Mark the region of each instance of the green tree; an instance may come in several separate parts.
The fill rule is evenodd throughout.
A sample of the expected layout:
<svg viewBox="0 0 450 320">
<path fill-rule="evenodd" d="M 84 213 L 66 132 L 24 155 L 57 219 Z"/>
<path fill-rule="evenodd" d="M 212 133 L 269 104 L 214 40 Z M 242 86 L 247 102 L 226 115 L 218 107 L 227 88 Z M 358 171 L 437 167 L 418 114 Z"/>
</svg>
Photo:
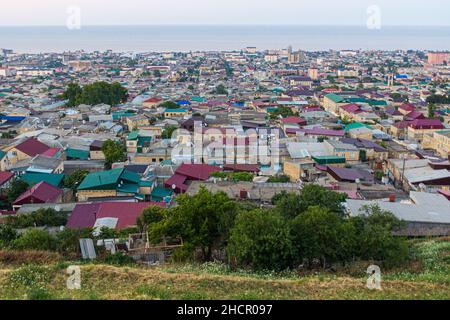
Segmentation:
<svg viewBox="0 0 450 320">
<path fill-rule="evenodd" d="M 80 85 L 76 83 L 70 83 L 65 91 L 62 95 L 63 99 L 68 100 L 68 101 L 67 105 L 71 107 L 75 106 L 81 95 L 83 90 L 82 89 Z"/>
<path fill-rule="evenodd" d="M 5 248 L 9 247 L 14 240 L 17 239 L 18 235 L 14 228 L 13 228 L 9 225 L 0 225 L 0 248 Z"/>
<path fill-rule="evenodd" d="M 197 250 L 200 252 L 202 261 L 210 261 L 215 250 L 221 250 L 225 248 L 231 227 L 233 226 L 237 210 L 236 202 L 230 199 L 225 193 L 221 192 L 213 194 L 203 187 L 201 187 L 198 193 L 193 196 L 183 194 L 177 197 L 177 206 L 168 210 L 166 219 L 154 224 L 152 229 L 153 233 L 159 237 L 167 236 L 175 238 L 181 236 L 184 243 L 183 253 L 185 254 L 185 258 L 192 258 Z"/>
<path fill-rule="evenodd" d="M 13 248 L 20 250 L 43 250 L 41 251 L 50 250 L 54 250 L 56 247 L 56 242 L 54 237 L 47 232 L 48 231 L 32 228 L 34 229 L 29 229 L 23 234 L 18 238 L 12 242 Z"/>
<path fill-rule="evenodd" d="M 121 142 L 110 140 L 108 140 L 103 143 L 102 148 L 102 152 L 104 153 L 106 162 L 105 163 L 105 164 L 107 168 L 111 168 L 112 164 L 116 162 L 124 161 L 126 160 L 125 147 Z"/>
<path fill-rule="evenodd" d="M 164 139 L 171 139 L 173 134 L 177 129 L 177 127 L 172 125 L 167 125 L 169 126 L 166 126 L 162 133 L 161 138 Z"/>
<path fill-rule="evenodd" d="M 224 85 L 222 84 L 220 84 L 215 88 L 214 93 L 218 95 L 228 95 L 228 91 Z"/>
<path fill-rule="evenodd" d="M 159 207 L 160 206 L 151 206 L 143 211 L 142 215 L 138 218 L 137 223 L 138 228 L 142 232 L 148 231 L 149 227 L 164 220 L 167 214 L 167 209 Z"/>
<path fill-rule="evenodd" d="M 312 184 L 304 185 L 300 194 L 288 193 L 282 193 L 274 197 L 272 201 L 276 206 L 276 208 L 282 215 L 288 219 L 292 219 L 304 212 L 310 207 L 317 206 L 327 209 L 341 216 L 344 216 L 344 209 L 342 203 L 346 200 L 347 195 L 329 190 L 321 186 Z"/>
<path fill-rule="evenodd" d="M 38 210 L 29 214 L 17 215 L 8 216 L 6 220 L 7 224 L 15 228 L 41 227 L 42 226 L 52 227 L 57 226 L 64 226 L 67 222 L 67 213 L 57 211 L 51 208 L 42 208 Z"/>
<path fill-rule="evenodd" d="M 178 109 L 181 107 L 178 104 L 172 101 L 166 101 L 162 103 L 158 106 L 161 108 L 168 109 Z"/>
<path fill-rule="evenodd" d="M 402 228 L 404 224 L 394 216 L 391 212 L 383 210 L 377 205 L 371 206 L 364 206 L 360 215 L 349 219 L 355 228 L 358 246 L 355 255 L 365 260 L 373 260 L 382 262 L 384 266 L 389 267 L 398 266 L 403 264 L 408 260 L 409 254 L 409 245 L 403 237 L 395 236 L 394 232 Z"/>
<path fill-rule="evenodd" d="M 306 212 L 296 217 L 292 222 L 292 231 L 295 254 L 300 264 L 305 260 L 310 267 L 314 260 L 319 260 L 324 268 L 330 263 L 336 262 L 338 258 L 338 253 L 340 250 L 340 239 L 343 236 L 340 231 L 342 225 L 342 221 L 336 214 L 318 206 L 310 207 Z"/>
<path fill-rule="evenodd" d="M 77 190 L 77 188 L 79 185 L 89 173 L 89 171 L 80 169 L 75 171 L 71 174 L 67 176 L 65 176 L 64 181 L 64 186 L 73 190 Z"/>
<path fill-rule="evenodd" d="M 436 107 L 434 103 L 429 103 L 428 106 L 428 118 L 430 118 L 430 119 L 435 117 L 435 111 Z"/>
<path fill-rule="evenodd" d="M 29 187 L 28 183 L 24 181 L 17 178 L 15 178 L 7 189 L 6 192 L 6 198 L 10 206 L 12 206 L 12 204 L 20 195 L 26 191 Z"/>
<path fill-rule="evenodd" d="M 281 270 L 290 266 L 292 255 L 292 245 L 288 226 L 283 218 L 275 211 L 268 211 L 257 209 L 256 210 L 240 212 L 237 216 L 235 225 L 232 230 L 228 247 L 228 252 L 230 260 L 240 266 L 250 267 L 256 270 L 270 269 Z"/>
<path fill-rule="evenodd" d="M 69 84 L 66 90 L 63 94 L 63 98 L 68 100 L 68 106 L 75 106 L 81 104 L 85 104 L 94 105 L 103 103 L 110 105 L 116 105 L 126 101 L 128 97 L 127 89 L 116 82 L 111 84 L 104 81 L 101 81 L 86 85 L 82 88 L 77 84 Z"/>
</svg>

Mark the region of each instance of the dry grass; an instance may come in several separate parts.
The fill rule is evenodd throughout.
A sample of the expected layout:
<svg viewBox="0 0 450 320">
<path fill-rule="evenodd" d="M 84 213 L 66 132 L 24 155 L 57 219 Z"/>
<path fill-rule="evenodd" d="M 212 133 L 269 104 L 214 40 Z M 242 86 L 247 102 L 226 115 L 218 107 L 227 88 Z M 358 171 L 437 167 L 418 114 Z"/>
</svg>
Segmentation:
<svg viewBox="0 0 450 320">
<path fill-rule="evenodd" d="M 189 273 L 170 273 L 160 269 L 134 268 L 115 267 L 106 265 L 82 265 L 82 290 L 66 290 L 65 285 L 67 276 L 63 270 L 56 270 L 53 278 L 47 287 L 48 296 L 57 299 L 164 299 L 288 299 L 292 300 L 301 299 L 450 299 L 450 289 L 448 285 L 439 283 L 395 280 L 382 281 L 382 291 L 374 291 L 366 288 L 366 279 L 360 278 L 329 276 L 310 276 L 289 280 L 268 280 L 238 276 Z M 7 280 L 7 272 L 0 272 L 0 284 L 4 284 Z M 25 295 L 19 294 L 2 297 L 0 292 L 2 298 L 22 299 Z"/>
<path fill-rule="evenodd" d="M 29 264 L 46 265 L 53 264 L 57 262 L 62 261 L 62 257 L 56 252 L 39 251 L 25 250 L 26 251 L 5 250 L 0 250 L 0 265 L 9 266 L 19 266 L 25 264 Z"/>
</svg>

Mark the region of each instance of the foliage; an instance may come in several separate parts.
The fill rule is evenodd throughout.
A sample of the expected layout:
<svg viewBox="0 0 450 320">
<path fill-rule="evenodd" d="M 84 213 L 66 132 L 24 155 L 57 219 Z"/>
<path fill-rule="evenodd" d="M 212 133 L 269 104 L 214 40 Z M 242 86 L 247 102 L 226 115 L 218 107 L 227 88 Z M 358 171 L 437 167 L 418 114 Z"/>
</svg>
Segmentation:
<svg viewBox="0 0 450 320">
<path fill-rule="evenodd" d="M 82 104 L 95 105 L 103 103 L 110 105 L 116 105 L 126 101 L 128 97 L 127 89 L 121 86 L 118 82 L 111 83 L 100 81 L 80 87 L 79 84 L 70 83 L 62 96 L 62 97 L 68 101 L 67 105 L 73 107 Z"/>
<path fill-rule="evenodd" d="M 450 97 L 447 93 L 447 95 L 442 95 L 434 94 L 427 97 L 426 102 L 430 104 L 450 104 Z"/>
<path fill-rule="evenodd" d="M 66 225 L 67 221 L 67 213 L 57 211 L 53 209 L 49 208 L 42 208 L 30 214 L 11 215 L 7 217 L 7 224 L 14 228 L 19 228 L 38 227 L 45 226 L 50 227 Z"/>
<path fill-rule="evenodd" d="M 65 176 L 64 181 L 64 186 L 71 189 L 75 191 L 79 185 L 89 173 L 89 171 L 80 169 L 73 172 L 72 174 Z"/>
<path fill-rule="evenodd" d="M 73 229 L 65 228 L 61 232 L 56 233 L 56 248 L 58 252 L 65 256 L 71 257 L 74 256 L 78 256 L 80 249 L 79 239 L 84 238 L 92 238 L 92 228 L 82 229 Z"/>
<path fill-rule="evenodd" d="M 47 232 L 48 231 L 32 228 L 34 229 L 29 229 L 24 232 L 21 236 L 12 242 L 12 247 L 19 250 L 54 250 L 56 247 L 56 242 L 54 237 Z"/>
<path fill-rule="evenodd" d="M 291 107 L 279 106 L 275 111 L 270 114 L 271 119 L 277 119 L 281 116 L 282 118 L 286 118 L 290 116 L 298 116 L 298 112 L 294 112 Z"/>
<path fill-rule="evenodd" d="M 286 183 L 290 182 L 290 180 L 289 176 L 285 175 L 280 175 L 276 176 L 273 176 L 269 178 L 268 182 L 273 183 Z"/>
<path fill-rule="evenodd" d="M 312 206 L 319 206 L 341 215 L 345 214 L 342 205 L 348 195 L 329 190 L 318 185 L 310 184 L 303 186 L 300 194 L 288 193 L 282 193 L 275 196 L 272 200 L 281 214 L 287 218 L 291 219 L 305 211 Z"/>
<path fill-rule="evenodd" d="M 106 162 L 105 163 L 105 164 L 107 168 L 111 168 L 112 164 L 116 162 L 124 161 L 126 160 L 125 147 L 121 142 L 115 141 L 109 139 L 109 140 L 105 141 L 102 146 L 102 152 L 104 153 Z"/>
<path fill-rule="evenodd" d="M 249 182 L 253 181 L 254 176 L 252 173 L 246 172 L 215 172 L 210 175 L 210 176 L 215 178 L 226 179 L 230 181 L 238 182 L 239 181 L 245 181 Z"/>
<path fill-rule="evenodd" d="M 152 228 L 153 233 L 156 239 L 166 236 L 174 238 L 181 236 L 184 243 L 184 253 L 185 257 L 193 255 L 198 248 L 201 252 L 201 259 L 205 261 L 211 260 L 213 254 L 213 250 L 220 250 L 225 248 L 228 237 L 229 231 L 233 225 L 237 209 L 236 202 L 228 198 L 226 194 L 222 192 L 214 194 L 202 187 L 196 195 L 192 196 L 185 194 L 180 195 L 177 199 L 178 206 L 168 209 L 166 219 L 154 224 Z"/>
<path fill-rule="evenodd" d="M 138 219 L 137 222 L 138 229 L 142 231 L 140 232 L 146 231 L 148 230 L 149 226 L 162 221 L 165 217 L 166 213 L 166 209 L 162 208 L 158 206 L 150 206 L 150 207 L 144 210 L 142 214 Z"/>
<path fill-rule="evenodd" d="M 111 265 L 124 266 L 134 265 L 135 264 L 135 260 L 131 257 L 120 252 L 119 252 L 115 254 L 109 254 L 104 257 L 101 261 L 103 262 Z"/>
<path fill-rule="evenodd" d="M 12 205 L 12 204 L 20 195 L 26 191 L 29 187 L 28 183 L 24 181 L 17 178 L 15 178 L 10 184 L 10 185 L 6 190 L 6 197 L 8 202 Z"/>
<path fill-rule="evenodd" d="M 428 117 L 429 118 L 434 118 L 435 116 L 435 111 L 436 107 L 434 103 L 429 103 L 427 107 Z"/>
<path fill-rule="evenodd" d="M 329 211 L 318 206 L 310 207 L 307 211 L 293 219 L 292 224 L 292 232 L 295 251 L 295 255 L 300 264 L 305 260 L 310 267 L 315 260 L 321 261 L 322 266 L 338 261 L 338 256 L 342 251 L 341 245 L 342 238 L 349 235 L 341 232 L 343 222 L 336 214 Z"/>
<path fill-rule="evenodd" d="M 218 95 L 228 95 L 228 91 L 224 85 L 222 84 L 220 84 L 215 88 L 214 93 Z"/>
<path fill-rule="evenodd" d="M 173 125 L 169 125 L 167 126 L 166 126 L 161 135 L 162 139 L 171 139 L 173 134 L 177 129 L 177 127 Z"/>
<path fill-rule="evenodd" d="M 231 261 L 235 260 L 236 263 L 241 266 L 249 266 L 256 270 L 268 269 L 279 270 L 289 267 L 292 255 L 292 245 L 289 234 L 289 229 L 286 223 L 278 213 L 274 211 L 266 211 L 258 209 L 253 211 L 241 212 L 237 216 L 235 225 L 231 231 L 228 251 Z"/>
<path fill-rule="evenodd" d="M 181 107 L 176 103 L 172 101 L 166 101 L 162 103 L 158 106 L 161 108 L 168 109 L 177 109 Z"/>
<path fill-rule="evenodd" d="M 9 225 L 0 225 L 0 248 L 5 248 L 9 247 L 12 242 L 18 237 L 17 232 Z"/>
</svg>

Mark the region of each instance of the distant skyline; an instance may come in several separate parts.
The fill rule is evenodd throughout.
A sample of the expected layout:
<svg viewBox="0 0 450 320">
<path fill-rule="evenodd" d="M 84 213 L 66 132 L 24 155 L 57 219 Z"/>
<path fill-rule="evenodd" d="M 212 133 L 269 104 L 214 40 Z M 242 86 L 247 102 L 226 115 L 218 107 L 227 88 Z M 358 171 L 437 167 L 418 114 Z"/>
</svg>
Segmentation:
<svg viewBox="0 0 450 320">
<path fill-rule="evenodd" d="M 367 7 L 377 5 L 380 10 L 381 26 L 450 26 L 450 1 L 434 0 L 344 0 L 337 1 L 325 0 L 308 1 L 304 0 L 228 0 L 223 2 L 216 0 L 59 0 L 2 0 L 0 4 L 2 15 L 0 26 L 65 26 L 69 15 L 67 11 L 70 6 L 78 6 L 81 10 L 81 26 L 118 25 L 301 25 L 348 25 L 365 26 L 368 18 Z"/>
</svg>

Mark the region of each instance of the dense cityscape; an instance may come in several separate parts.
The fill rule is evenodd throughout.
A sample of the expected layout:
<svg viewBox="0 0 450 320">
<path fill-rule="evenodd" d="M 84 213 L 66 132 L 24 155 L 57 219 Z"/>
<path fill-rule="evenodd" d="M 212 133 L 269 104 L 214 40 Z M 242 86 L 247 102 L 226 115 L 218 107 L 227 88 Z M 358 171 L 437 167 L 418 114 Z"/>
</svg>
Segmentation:
<svg viewBox="0 0 450 320">
<path fill-rule="evenodd" d="M 361 261 L 373 262 L 386 270 L 400 268 L 409 273 L 417 258 L 429 247 L 438 247 L 448 254 L 450 227 L 450 53 L 433 51 L 376 51 L 348 50 L 311 52 L 289 46 L 283 49 L 266 50 L 248 46 L 239 51 L 157 52 L 140 53 L 114 52 L 15 53 L 13 49 L 2 49 L 0 61 L 0 253 L 0 264 L 19 259 L 29 262 L 91 260 L 110 265 L 133 264 L 163 268 L 174 263 L 215 265 L 232 270 L 293 272 L 295 277 L 319 270 L 330 273 Z M 411 289 L 419 297 L 448 298 L 448 258 L 429 288 Z M 130 298 L 184 298 L 179 292 L 168 291 L 161 295 L 141 287 Z M 386 297 L 397 296 L 409 298 L 410 289 L 387 284 Z M 270 293 L 255 293 L 258 298 L 298 298 L 301 293 Z M 24 289 L 32 297 L 52 298 L 48 292 Z M 201 294 L 197 298 L 243 298 L 215 293 Z M 124 298 L 101 293 L 100 298 Z M 29 251 L 28 258 L 14 256 Z M 366 275 L 367 263 L 358 272 Z M 367 298 L 358 291 L 356 298 Z"/>
</svg>

